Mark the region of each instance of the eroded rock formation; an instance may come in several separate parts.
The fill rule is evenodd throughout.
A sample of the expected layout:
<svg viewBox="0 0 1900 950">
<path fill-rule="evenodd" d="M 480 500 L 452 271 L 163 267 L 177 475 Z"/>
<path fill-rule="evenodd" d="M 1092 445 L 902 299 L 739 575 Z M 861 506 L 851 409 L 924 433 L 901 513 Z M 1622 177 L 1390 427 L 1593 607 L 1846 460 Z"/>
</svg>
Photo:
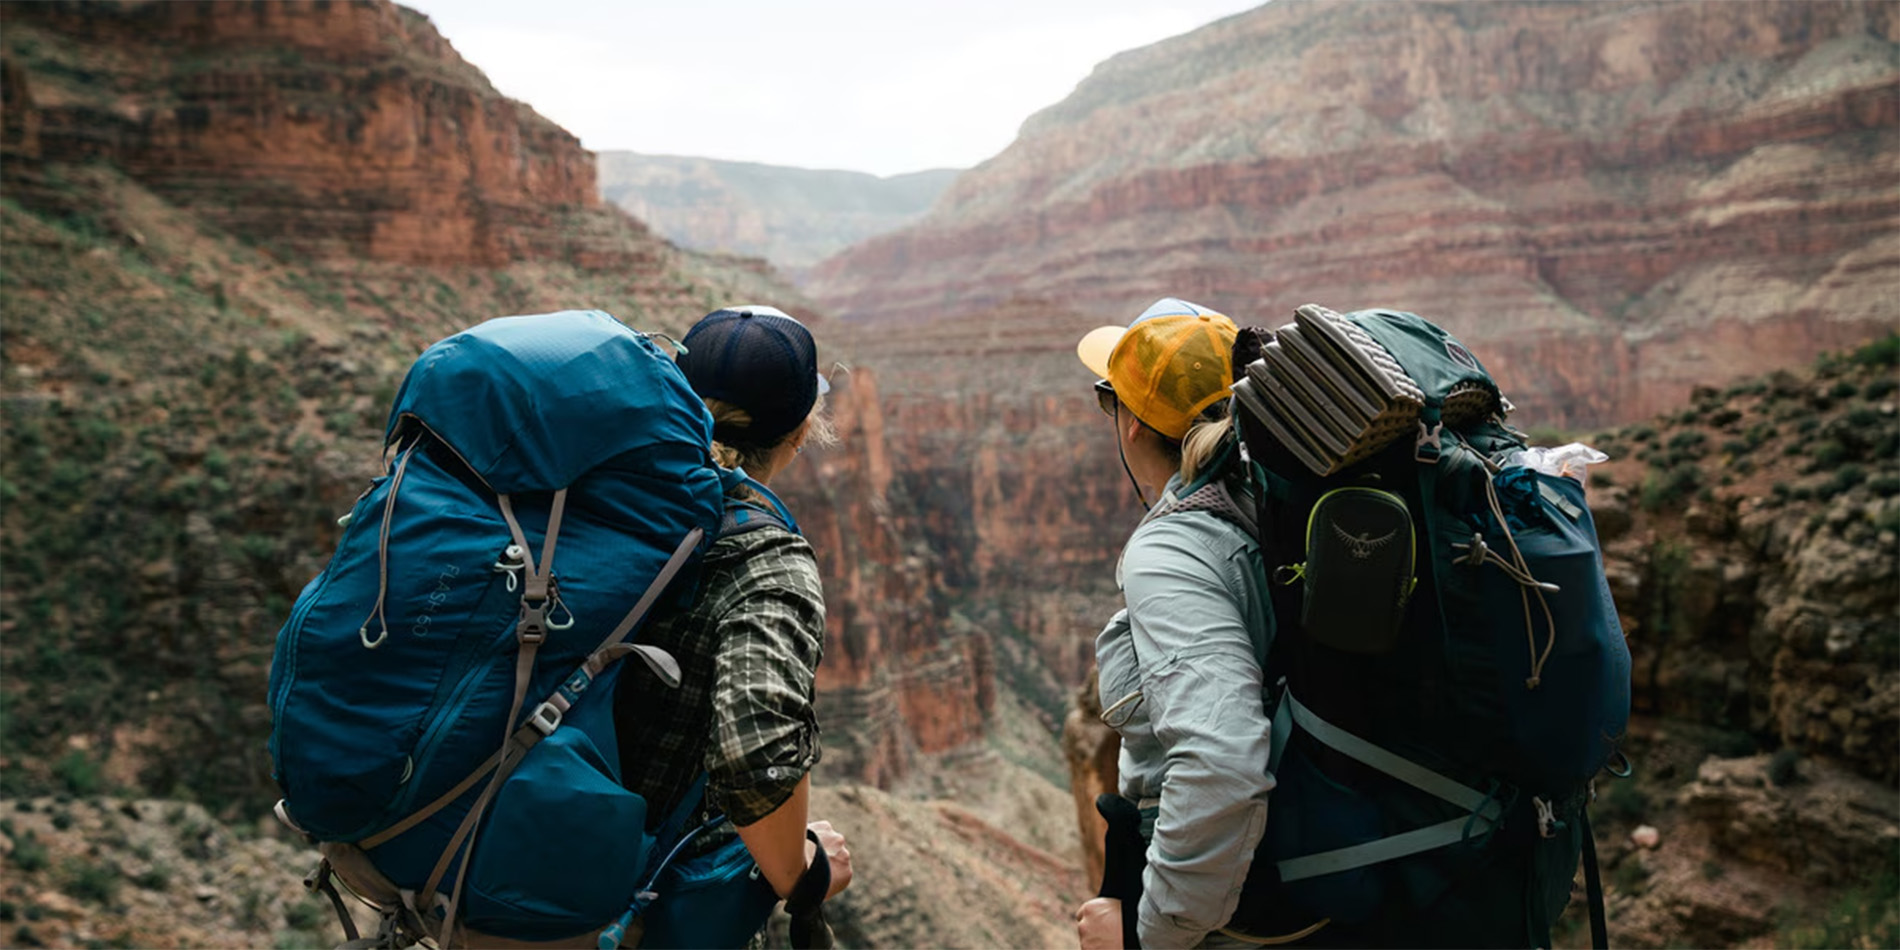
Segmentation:
<svg viewBox="0 0 1900 950">
<path fill-rule="evenodd" d="M 291 259 L 365 259 L 413 264 L 494 266 L 550 258 L 592 267 L 652 265 L 620 236 L 641 226 L 603 209 L 595 189 L 595 159 L 572 134 L 494 90 L 480 71 L 462 60 L 422 14 L 385 2 L 279 1 L 233 6 L 215 3 L 14 3 L 4 6 L 7 45 L 5 146 L 9 156 L 57 162 L 103 161 L 117 166 L 169 201 L 190 207 L 212 223 Z"/>
<path fill-rule="evenodd" d="M 1900 44 L 1900 18 L 1889 4 L 1799 1 L 1739 5 L 1658 3 L 1275 3 L 1104 62 L 1069 98 L 1029 119 L 1011 148 L 962 176 L 919 224 L 853 248 L 817 268 L 810 292 L 848 319 L 902 323 L 971 319 L 1010 300 L 1036 299 L 1123 322 L 1161 294 L 1179 294 L 1252 322 L 1279 325 L 1299 303 L 1402 307 L 1441 321 L 1481 354 L 1529 419 L 1544 425 L 1587 425 L 1638 418 L 1682 402 L 1693 385 L 1763 370 L 1863 339 L 1893 322 L 1890 291 L 1900 279 Z"/>
</svg>

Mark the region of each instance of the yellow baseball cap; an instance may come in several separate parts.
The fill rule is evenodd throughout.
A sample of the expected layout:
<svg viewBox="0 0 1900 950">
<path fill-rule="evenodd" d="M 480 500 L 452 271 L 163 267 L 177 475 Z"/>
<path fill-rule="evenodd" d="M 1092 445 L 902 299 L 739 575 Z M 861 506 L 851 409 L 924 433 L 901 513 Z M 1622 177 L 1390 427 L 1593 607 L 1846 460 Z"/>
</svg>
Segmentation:
<svg viewBox="0 0 1900 950">
<path fill-rule="evenodd" d="M 1077 345 L 1078 357 L 1092 371 L 1110 383 L 1120 400 L 1144 423 L 1172 440 L 1181 441 L 1202 411 L 1229 394 L 1232 382 L 1231 351 L 1238 329 L 1230 318 L 1198 305 L 1174 298 L 1165 298 L 1148 307 L 1129 327 L 1104 326 L 1087 333 Z"/>
</svg>

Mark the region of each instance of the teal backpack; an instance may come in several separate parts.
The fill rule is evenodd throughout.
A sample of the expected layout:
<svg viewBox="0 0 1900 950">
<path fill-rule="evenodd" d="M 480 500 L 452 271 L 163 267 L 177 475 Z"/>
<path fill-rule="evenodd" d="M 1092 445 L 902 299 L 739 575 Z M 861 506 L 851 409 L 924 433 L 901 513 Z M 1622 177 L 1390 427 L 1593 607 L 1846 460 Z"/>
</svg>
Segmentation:
<svg viewBox="0 0 1900 950">
<path fill-rule="evenodd" d="M 626 663 L 643 663 L 670 685 L 680 681 L 676 660 L 640 639 L 652 612 L 693 598 L 702 554 L 733 526 L 728 491 L 747 479 L 710 458 L 712 419 L 672 359 L 652 339 L 598 310 L 496 318 L 434 343 L 417 359 L 396 396 L 386 427 L 386 466 L 344 518 L 336 553 L 300 595 L 278 634 L 269 683 L 273 776 L 284 795 L 276 813 L 324 854 L 305 885 L 330 897 L 354 946 L 455 945 L 474 933 L 528 942 L 596 934 L 603 949 L 616 946 L 638 919 L 648 945 L 741 946 L 764 922 L 776 901 L 739 840 L 710 854 L 676 861 L 699 829 L 687 826 L 705 780 L 670 815 L 657 814 L 620 780 L 643 763 L 619 761 L 612 697 Z M 360 938 L 343 906 L 337 881 L 381 913 L 381 931 Z"/>
<path fill-rule="evenodd" d="M 1235 351 L 1237 455 L 1252 482 L 1277 631 L 1266 665 L 1274 734 L 1271 768 L 1277 779 L 1267 829 L 1231 929 L 1272 938 L 1311 934 L 1310 943 L 1365 946 L 1549 946 L 1551 924 L 1567 905 L 1578 860 L 1590 843 L 1585 810 L 1599 770 L 1628 767 L 1616 749 L 1628 721 L 1630 662 L 1581 483 L 1510 463 L 1526 439 L 1502 420 L 1511 407 L 1473 354 L 1444 330 L 1411 313 L 1374 309 L 1343 315 L 1310 304 L 1277 333 L 1243 330 Z M 1600 895 L 1591 859 L 1592 921 L 1601 940 Z"/>
</svg>

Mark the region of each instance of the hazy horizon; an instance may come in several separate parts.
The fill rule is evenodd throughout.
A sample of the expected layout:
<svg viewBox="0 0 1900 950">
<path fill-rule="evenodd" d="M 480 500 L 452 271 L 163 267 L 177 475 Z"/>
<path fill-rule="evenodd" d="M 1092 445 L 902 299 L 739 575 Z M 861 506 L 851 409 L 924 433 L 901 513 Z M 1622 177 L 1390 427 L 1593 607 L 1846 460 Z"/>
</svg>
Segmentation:
<svg viewBox="0 0 1900 950">
<path fill-rule="evenodd" d="M 1028 116 L 1063 99 L 1101 61 L 1259 5 L 1251 0 L 1171 0 L 1159 4 L 1119 0 L 974 0 L 893 5 L 861 0 L 821 0 L 793 5 L 754 0 L 652 6 L 603 0 L 541 0 L 530 22 L 519 4 L 500 0 L 409 0 L 408 5 L 428 15 L 464 58 L 485 72 L 501 93 L 525 102 L 578 136 L 589 150 L 703 158 L 818 170 L 862 171 L 881 177 L 937 169 L 974 167 L 1008 147 Z"/>
</svg>

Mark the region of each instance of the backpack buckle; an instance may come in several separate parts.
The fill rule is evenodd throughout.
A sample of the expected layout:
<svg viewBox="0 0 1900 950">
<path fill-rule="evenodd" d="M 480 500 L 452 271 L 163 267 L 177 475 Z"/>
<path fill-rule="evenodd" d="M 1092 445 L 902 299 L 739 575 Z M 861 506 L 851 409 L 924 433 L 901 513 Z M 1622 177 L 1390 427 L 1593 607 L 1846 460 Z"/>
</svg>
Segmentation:
<svg viewBox="0 0 1900 950">
<path fill-rule="evenodd" d="M 1443 427 L 1442 422 L 1434 423 L 1428 427 L 1422 420 L 1419 424 L 1420 433 L 1415 447 L 1415 461 L 1426 464 L 1436 464 L 1442 454 L 1441 436 Z"/>
<path fill-rule="evenodd" d="M 549 602 L 545 599 L 531 603 L 525 596 L 521 603 L 520 616 L 517 627 L 517 636 L 520 643 L 527 644 L 538 644 L 545 640 L 547 628 L 546 618 Z"/>
<path fill-rule="evenodd" d="M 531 712 L 527 725 L 531 726 L 545 738 L 550 736 L 558 729 L 562 722 L 563 716 L 562 710 L 551 702 L 544 701 Z"/>
</svg>

